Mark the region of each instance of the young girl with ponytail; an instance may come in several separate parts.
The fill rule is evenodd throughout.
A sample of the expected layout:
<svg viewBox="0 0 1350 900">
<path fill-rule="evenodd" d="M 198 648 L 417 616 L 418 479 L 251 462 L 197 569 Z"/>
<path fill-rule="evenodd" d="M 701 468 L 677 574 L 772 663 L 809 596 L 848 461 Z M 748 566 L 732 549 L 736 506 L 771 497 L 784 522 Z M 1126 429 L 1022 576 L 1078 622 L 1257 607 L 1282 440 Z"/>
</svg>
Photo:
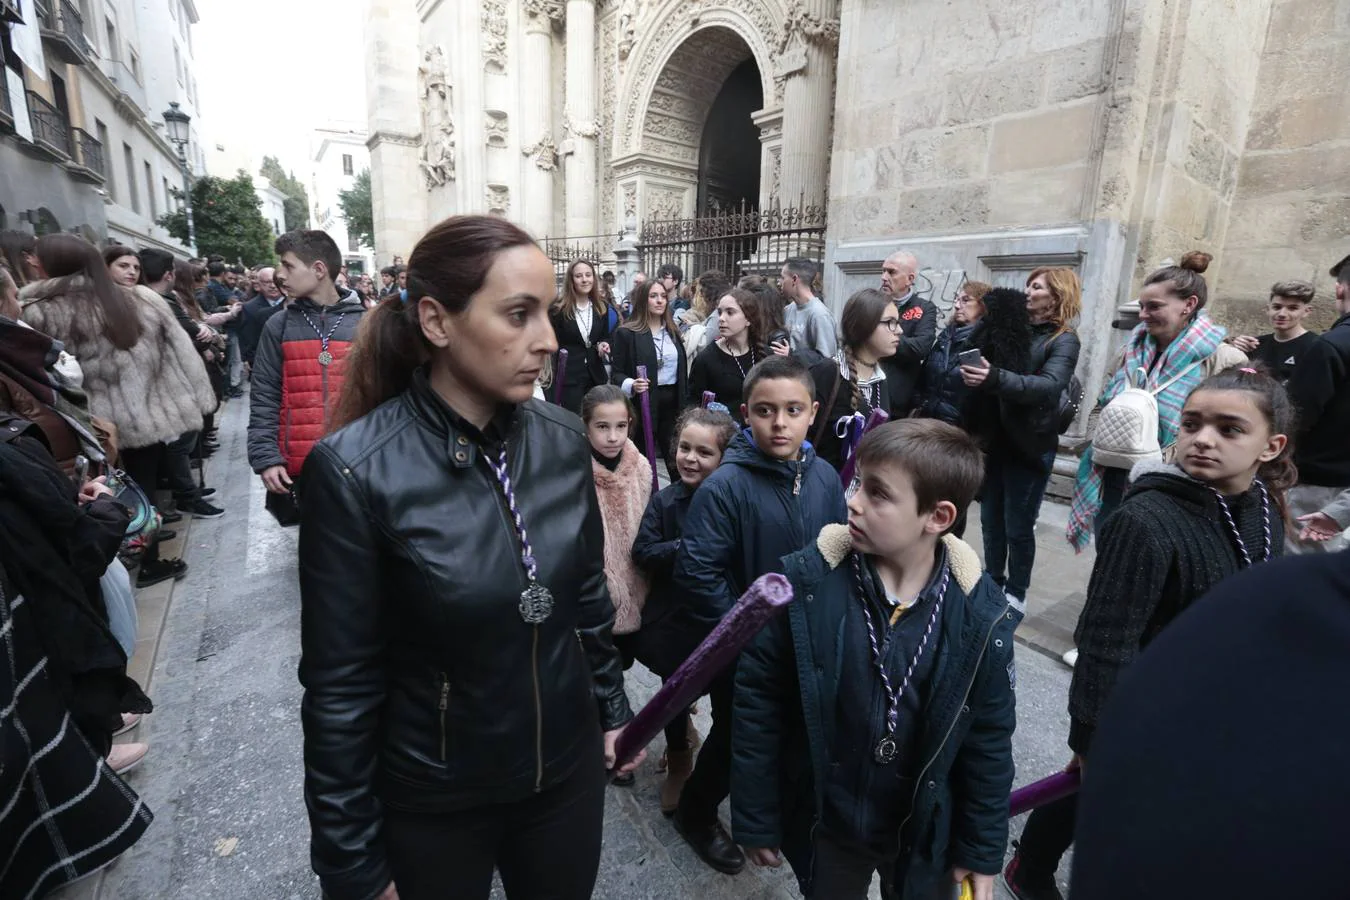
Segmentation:
<svg viewBox="0 0 1350 900">
<path fill-rule="evenodd" d="M 901 334 L 899 313 L 892 298 L 879 290 L 868 288 L 857 292 L 846 302 L 841 318 L 841 347 L 834 357 L 818 363 L 811 369 L 819 410 L 809 435 L 817 454 L 837 469 L 844 464 L 844 439 L 852 428 L 860 429 L 873 409 L 890 410 L 890 401 L 885 372 L 878 362 L 895 354 Z"/>
<path fill-rule="evenodd" d="M 1141 462 L 1131 472 L 1132 483 L 1117 511 L 1102 524 L 1098 552 L 1075 637 L 1079 652 L 1069 696 L 1071 767 L 1084 766 L 1098 718 L 1123 670 L 1183 611 L 1222 580 L 1243 569 L 1282 555 L 1285 523 L 1285 491 L 1296 482 L 1289 436 L 1293 433 L 1294 412 L 1283 386 L 1266 372 L 1247 366 L 1227 369 L 1203 381 L 1188 397 L 1181 411 L 1173 463 Z M 1059 900 L 1054 871 L 1073 838 L 1077 799 L 1070 797 L 1035 810 L 1027 822 L 1018 851 L 1004 874 L 1009 888 L 1019 900 Z"/>
</svg>

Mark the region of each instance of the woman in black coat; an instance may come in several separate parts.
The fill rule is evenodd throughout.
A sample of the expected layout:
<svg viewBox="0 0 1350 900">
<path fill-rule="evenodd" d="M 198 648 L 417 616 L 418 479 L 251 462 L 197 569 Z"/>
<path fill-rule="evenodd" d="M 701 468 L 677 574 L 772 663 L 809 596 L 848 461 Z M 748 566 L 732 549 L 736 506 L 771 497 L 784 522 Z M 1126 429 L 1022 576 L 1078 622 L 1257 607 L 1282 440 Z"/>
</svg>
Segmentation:
<svg viewBox="0 0 1350 900">
<path fill-rule="evenodd" d="M 560 349 L 568 350 L 568 357 L 563 386 L 562 406 L 580 415 L 583 396 L 590 388 L 606 382 L 605 364 L 611 353 L 610 337 L 618 322 L 618 312 L 604 300 L 592 263 L 585 260 L 575 260 L 569 267 L 563 288 L 548 314 Z M 555 354 L 553 363 L 554 378 L 559 370 L 559 354 Z"/>
<path fill-rule="evenodd" d="M 888 410 L 891 403 L 887 377 L 879 361 L 894 354 L 901 335 L 900 314 L 889 297 L 877 289 L 867 288 L 856 292 L 846 303 L 840 319 L 841 348 L 834 357 L 819 362 L 811 368 L 819 410 L 809 434 L 817 455 L 839 470 L 844 464 L 844 437 L 851 428 L 860 428 L 873 409 Z"/>
<path fill-rule="evenodd" d="M 652 423 L 657 453 L 664 459 L 672 480 L 676 478 L 672 442 L 675 423 L 685 404 L 688 368 L 684 346 L 672 316 L 665 288 L 659 281 L 648 281 L 637 287 L 632 294 L 633 310 L 631 317 L 614 331 L 612 338 L 612 382 L 622 388 L 627 395 L 636 397 L 650 390 Z M 634 441 L 650 456 L 644 428 Z M 637 370 L 638 365 L 646 366 L 647 378 L 639 378 Z"/>
<path fill-rule="evenodd" d="M 1080 350 L 1079 339 L 1069 324 L 1081 312 L 1081 288 L 1074 270 L 1060 267 L 1034 271 L 1028 280 L 1025 306 L 1031 325 L 1031 338 L 1024 375 L 992 364 L 987 355 L 975 366 L 961 366 L 966 385 L 997 401 L 996 421 L 990 422 L 985 484 L 980 498 L 986 569 L 1010 595 L 1024 601 L 1029 588 L 1036 549 L 1034 529 L 1058 445 L 1059 400 L 1073 376 Z M 987 306 L 996 295 L 1011 289 L 995 289 L 985 298 Z"/>
<path fill-rule="evenodd" d="M 584 900 L 592 895 L 599 866 L 608 760 L 630 713 L 612 633 L 614 611 L 604 579 L 603 525 L 591 470 L 591 451 L 579 418 L 532 398 L 535 380 L 557 345 L 547 314 L 554 291 L 553 265 L 523 230 L 499 217 L 463 216 L 445 220 L 421 239 L 409 257 L 407 301 L 392 293 L 364 318 L 331 432 L 308 455 L 300 482 L 300 564 L 305 795 L 311 826 L 311 860 L 328 898 L 488 900 L 496 868 L 509 896 Z"/>
<path fill-rule="evenodd" d="M 933 418 L 965 428 L 965 409 L 972 390 L 966 386 L 960 371 L 959 357 L 964 352 L 975 349 L 986 310 L 983 297 L 993 288 L 988 284 L 974 281 L 963 284 L 955 300 L 952 319 L 940 333 L 924 365 L 914 397 L 915 417 Z M 1025 311 L 1021 314 L 1025 323 Z"/>
</svg>

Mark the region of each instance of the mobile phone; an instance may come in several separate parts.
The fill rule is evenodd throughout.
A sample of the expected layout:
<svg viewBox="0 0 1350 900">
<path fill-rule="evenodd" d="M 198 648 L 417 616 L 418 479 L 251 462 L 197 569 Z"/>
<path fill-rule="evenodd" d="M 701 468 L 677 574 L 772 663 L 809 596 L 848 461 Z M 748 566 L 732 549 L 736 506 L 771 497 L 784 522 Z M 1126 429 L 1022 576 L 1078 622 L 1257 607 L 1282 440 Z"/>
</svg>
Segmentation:
<svg viewBox="0 0 1350 900">
<path fill-rule="evenodd" d="M 87 478 L 90 462 L 88 458 L 82 454 L 76 456 L 75 463 L 74 480 L 77 488 L 82 488 Z"/>
<path fill-rule="evenodd" d="M 958 365 L 965 366 L 978 367 L 982 360 L 982 355 L 980 349 L 969 349 L 958 354 L 957 359 Z"/>
</svg>

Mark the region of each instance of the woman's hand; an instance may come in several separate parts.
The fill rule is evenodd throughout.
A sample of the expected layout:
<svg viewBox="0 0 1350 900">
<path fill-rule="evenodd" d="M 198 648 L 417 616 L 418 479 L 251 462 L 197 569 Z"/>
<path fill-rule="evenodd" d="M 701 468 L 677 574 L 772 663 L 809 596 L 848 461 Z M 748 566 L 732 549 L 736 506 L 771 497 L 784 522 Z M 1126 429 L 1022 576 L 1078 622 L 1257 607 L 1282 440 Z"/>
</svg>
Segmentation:
<svg viewBox="0 0 1350 900">
<path fill-rule="evenodd" d="M 975 366 L 963 365 L 959 367 L 964 384 L 968 387 L 978 387 L 986 382 L 992 370 L 991 366 L 987 360 L 981 359 L 981 366 Z"/>
<path fill-rule="evenodd" d="M 786 356 L 790 354 L 790 344 L 787 342 L 777 342 L 770 345 L 770 349 L 773 354 L 782 356 Z"/>
<path fill-rule="evenodd" d="M 215 334 L 213 330 L 205 324 L 200 324 L 195 340 L 202 343 L 210 343 L 214 338 Z"/>
<path fill-rule="evenodd" d="M 636 378 L 633 382 L 633 394 L 640 394 L 648 391 L 650 384 L 649 378 Z"/>
<path fill-rule="evenodd" d="M 958 885 L 967 878 L 971 880 L 974 900 L 993 900 L 993 892 L 995 876 L 976 873 L 959 867 L 952 870 L 952 878 Z"/>
<path fill-rule="evenodd" d="M 395 883 L 391 881 L 389 885 L 376 897 L 376 900 L 399 900 L 399 895 Z"/>
<path fill-rule="evenodd" d="M 114 496 L 114 492 L 106 486 L 106 476 L 101 476 L 85 483 L 80 490 L 78 501 L 81 506 L 85 505 L 103 496 Z"/>
<path fill-rule="evenodd" d="M 601 341 L 596 343 L 596 348 L 601 357 L 605 359 L 609 358 L 611 354 L 611 347 L 609 342 L 605 341 Z"/>
<path fill-rule="evenodd" d="M 1343 530 L 1337 521 L 1325 513 L 1321 511 L 1298 517 L 1297 522 L 1302 526 L 1297 539 L 1301 542 L 1324 542 L 1340 535 Z"/>
<path fill-rule="evenodd" d="M 613 769 L 616 758 L 616 745 L 619 735 L 623 732 L 623 728 L 604 732 L 604 753 L 606 770 Z M 632 761 L 615 771 L 611 772 L 611 775 L 622 775 L 633 771 L 646 759 L 646 750 L 642 749 Z"/>
</svg>

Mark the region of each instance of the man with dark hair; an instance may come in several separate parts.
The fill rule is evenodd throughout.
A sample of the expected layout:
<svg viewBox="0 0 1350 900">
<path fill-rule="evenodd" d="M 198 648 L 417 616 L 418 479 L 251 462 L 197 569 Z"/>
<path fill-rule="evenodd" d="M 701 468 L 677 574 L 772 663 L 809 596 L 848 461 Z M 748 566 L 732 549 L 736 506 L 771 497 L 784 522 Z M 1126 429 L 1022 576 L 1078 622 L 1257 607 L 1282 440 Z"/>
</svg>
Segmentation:
<svg viewBox="0 0 1350 900">
<path fill-rule="evenodd" d="M 780 273 L 780 291 L 789 302 L 784 311 L 785 324 L 789 332 L 791 349 L 794 353 L 805 354 L 805 361 L 810 365 L 820 361 L 812 353 L 828 359 L 835 355 L 838 345 L 835 323 L 830 311 L 815 293 L 814 282 L 820 268 L 814 261 L 801 257 L 787 259 Z"/>
<path fill-rule="evenodd" d="M 1294 458 L 1300 482 L 1288 491 L 1287 499 L 1290 518 L 1311 516 L 1336 501 L 1339 495 L 1350 486 L 1350 422 L 1350 255 L 1332 267 L 1331 274 L 1335 279 L 1335 305 L 1338 317 L 1334 324 L 1307 349 L 1295 369 L 1289 385 L 1289 395 L 1298 411 L 1298 434 L 1294 441 Z M 1347 548 L 1345 533 L 1326 541 L 1301 541 L 1291 528 L 1286 537 L 1286 553 L 1333 552 Z"/>
<path fill-rule="evenodd" d="M 937 310 L 932 303 L 918 296 L 914 288 L 919 266 L 917 259 L 912 253 L 897 251 L 883 262 L 881 290 L 893 298 L 901 318 L 901 338 L 895 355 L 879 361 L 886 376 L 892 420 L 908 416 L 913 409 L 915 389 L 925 362 L 936 340 L 937 328 Z"/>
<path fill-rule="evenodd" d="M 667 263 L 658 268 L 657 279 L 666 288 L 668 303 L 673 313 L 688 308 L 690 304 L 679 297 L 679 290 L 684 277 L 681 267 L 673 263 Z"/>
<path fill-rule="evenodd" d="M 381 281 L 381 286 L 378 297 L 382 298 L 398 290 L 397 285 L 397 277 L 398 271 L 397 267 L 391 265 L 383 268 L 380 273 Z"/>
<path fill-rule="evenodd" d="M 334 282 L 342 267 L 341 252 L 330 236 L 320 230 L 299 230 L 280 235 L 275 244 L 287 288 L 294 301 L 266 321 L 254 353 L 248 447 L 249 463 L 268 489 L 267 507 L 284 526 L 299 522 L 292 489 L 311 447 L 328 431 L 330 419 L 343 382 L 346 357 L 365 308 L 353 291 L 340 291 Z"/>
</svg>

